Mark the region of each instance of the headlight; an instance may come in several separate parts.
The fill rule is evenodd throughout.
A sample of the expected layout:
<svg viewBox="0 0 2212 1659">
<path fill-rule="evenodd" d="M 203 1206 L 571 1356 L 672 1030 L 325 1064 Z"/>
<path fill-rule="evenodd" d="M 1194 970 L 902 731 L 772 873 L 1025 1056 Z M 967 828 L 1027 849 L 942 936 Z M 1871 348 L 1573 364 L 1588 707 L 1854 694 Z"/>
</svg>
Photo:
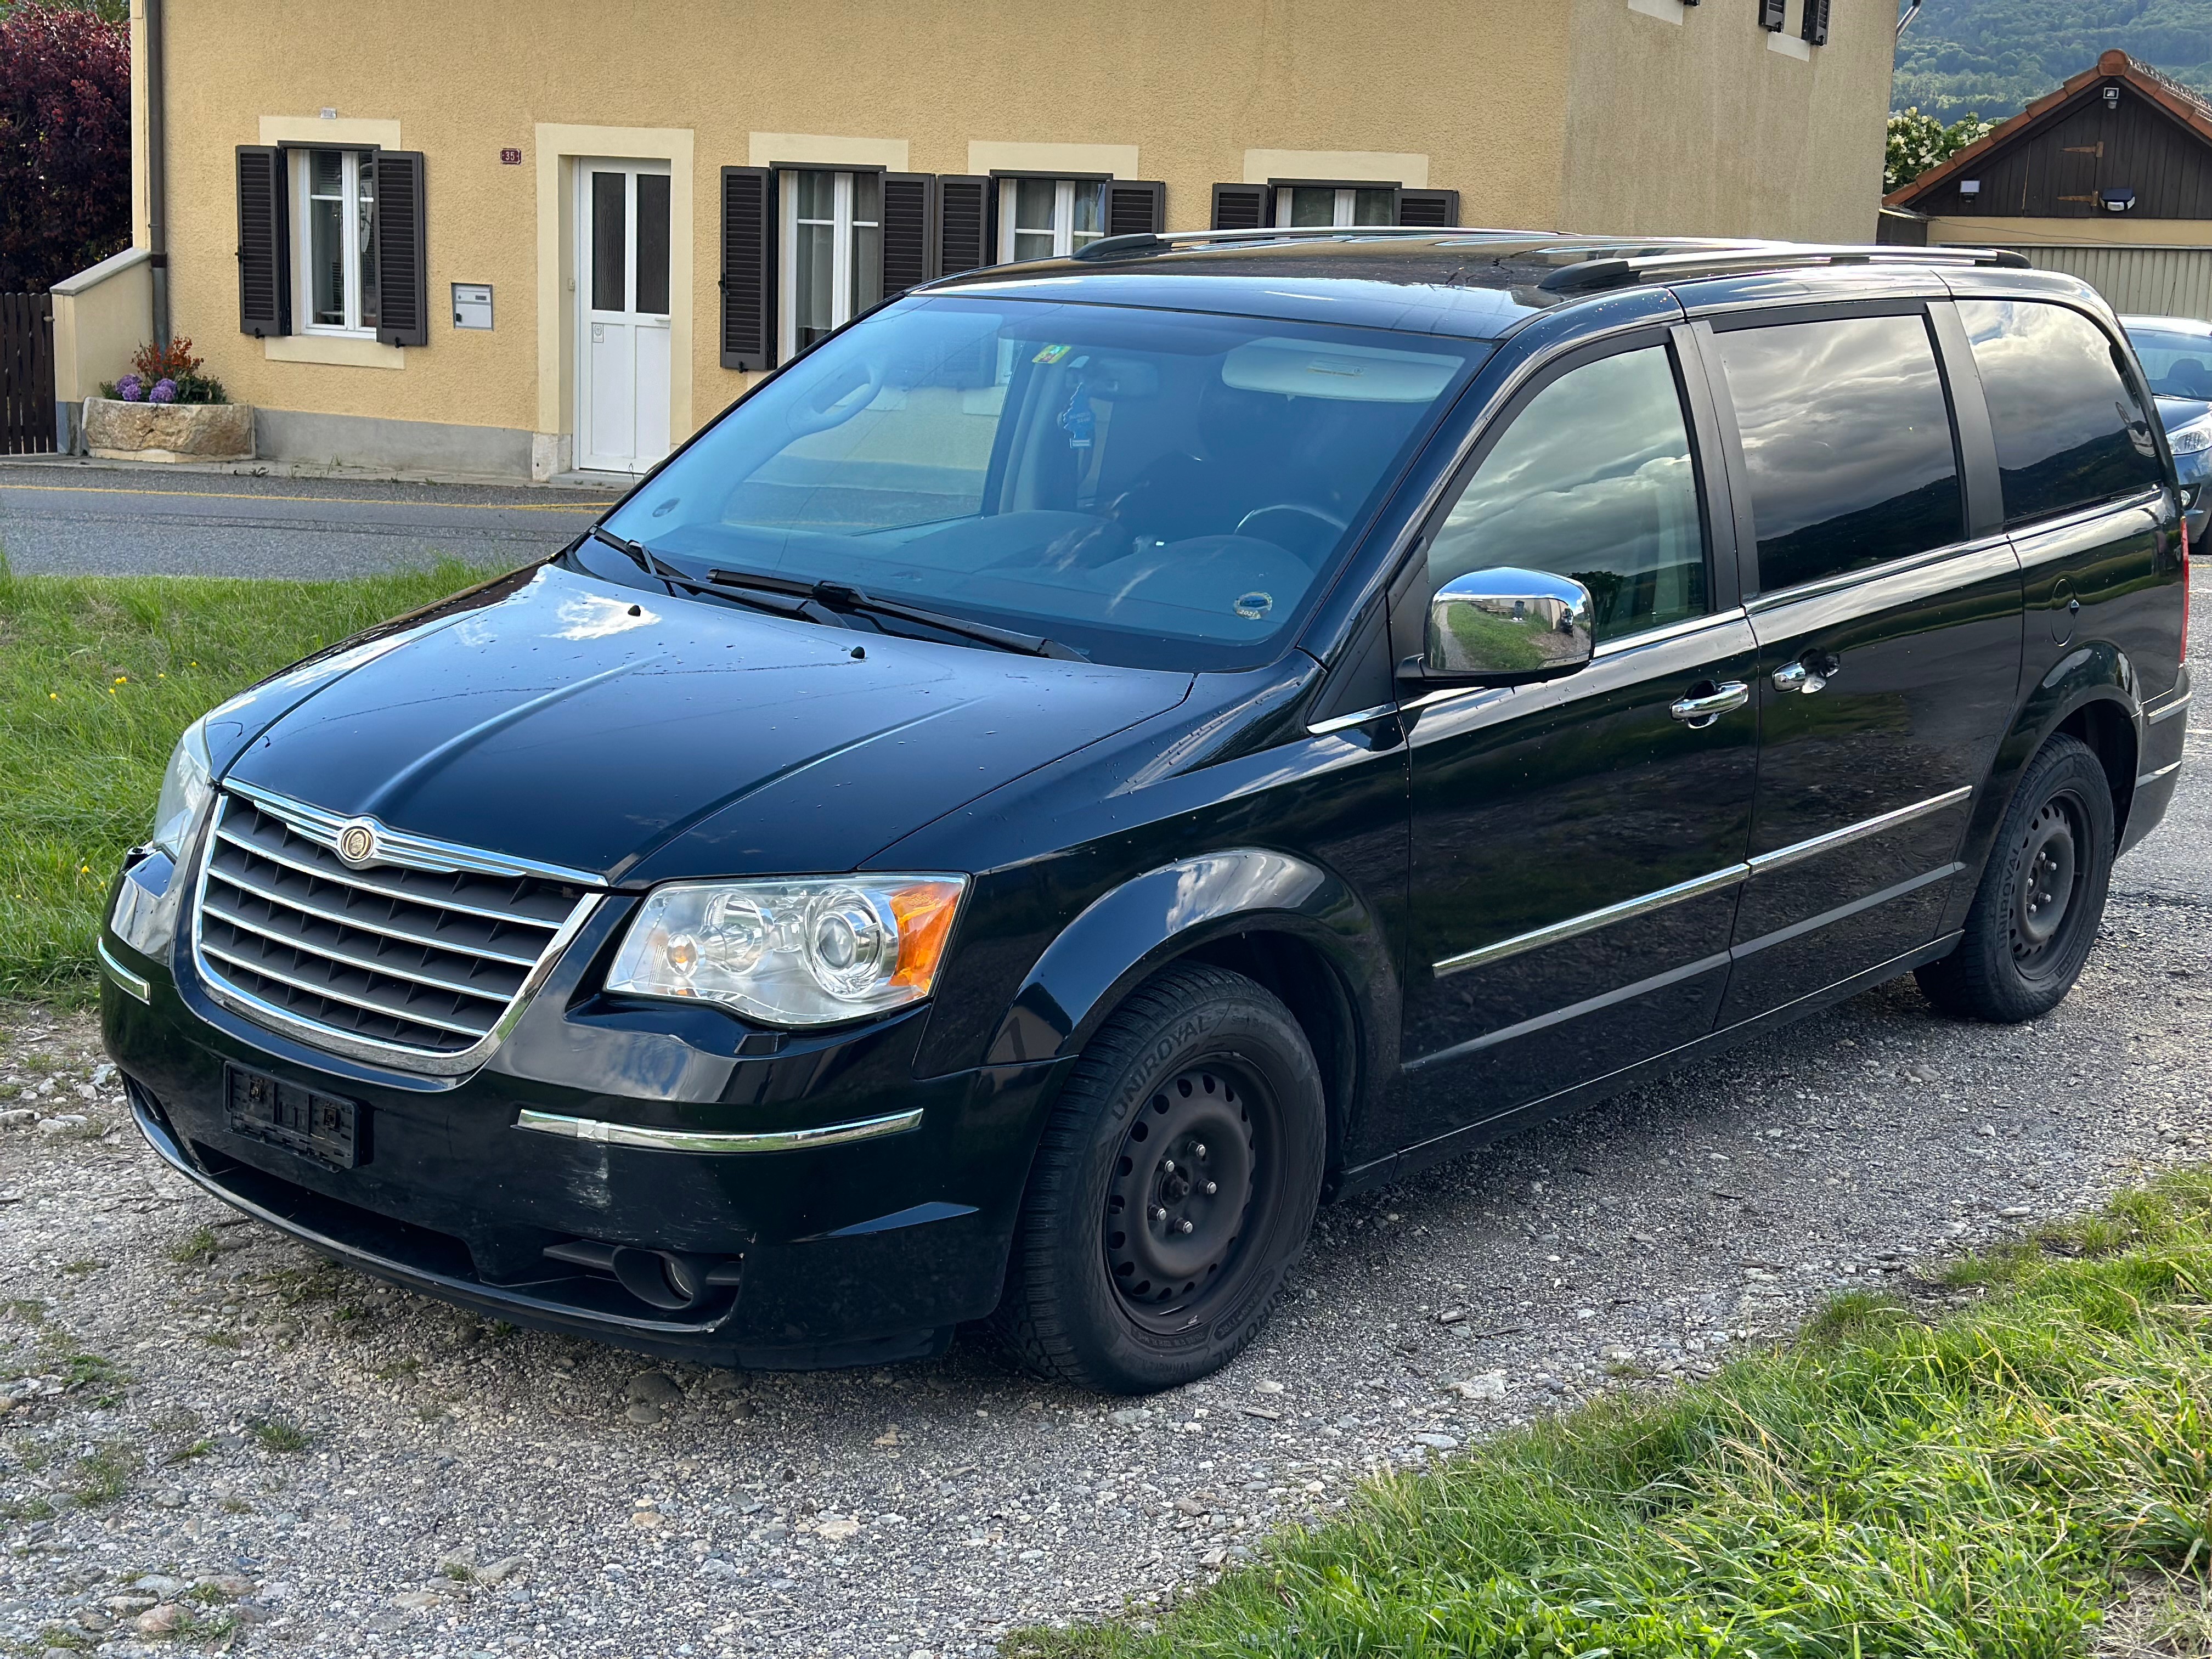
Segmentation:
<svg viewBox="0 0 2212 1659">
<path fill-rule="evenodd" d="M 2212 419 L 2202 418 L 2172 430 L 2168 433 L 2170 448 L 2176 456 L 2198 453 L 2212 448 Z"/>
<path fill-rule="evenodd" d="M 714 1001 L 771 1024 L 829 1025 L 926 1000 L 932 993 L 968 878 L 956 875 L 871 875 L 761 881 L 672 884 L 652 891 L 625 935 L 606 983 L 609 992 Z"/>
<path fill-rule="evenodd" d="M 211 763 L 202 718 L 187 727 L 176 745 L 165 774 L 156 806 L 151 843 L 168 853 L 173 860 L 180 858 L 192 827 L 212 797 Z"/>
<path fill-rule="evenodd" d="M 174 934 L 185 884 L 178 872 L 186 848 L 213 798 L 211 763 L 202 719 L 186 728 L 173 753 L 162 782 L 147 852 L 124 873 L 109 923 L 117 936 L 142 954 L 156 959 L 164 957 Z"/>
</svg>

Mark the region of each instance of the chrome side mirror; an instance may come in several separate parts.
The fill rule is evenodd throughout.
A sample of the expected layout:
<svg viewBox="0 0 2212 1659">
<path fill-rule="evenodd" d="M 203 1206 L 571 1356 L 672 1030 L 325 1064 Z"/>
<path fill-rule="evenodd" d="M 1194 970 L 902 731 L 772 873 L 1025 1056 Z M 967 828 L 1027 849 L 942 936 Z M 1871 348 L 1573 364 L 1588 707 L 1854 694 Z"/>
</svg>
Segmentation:
<svg viewBox="0 0 2212 1659">
<path fill-rule="evenodd" d="M 1542 680 L 1579 671 L 1594 657 L 1593 597 L 1585 586 L 1570 578 L 1518 568 L 1496 568 L 1465 574 L 1445 583 L 1431 598 L 1427 612 L 1424 654 L 1407 666 L 1415 679 L 1506 686 Z"/>
</svg>

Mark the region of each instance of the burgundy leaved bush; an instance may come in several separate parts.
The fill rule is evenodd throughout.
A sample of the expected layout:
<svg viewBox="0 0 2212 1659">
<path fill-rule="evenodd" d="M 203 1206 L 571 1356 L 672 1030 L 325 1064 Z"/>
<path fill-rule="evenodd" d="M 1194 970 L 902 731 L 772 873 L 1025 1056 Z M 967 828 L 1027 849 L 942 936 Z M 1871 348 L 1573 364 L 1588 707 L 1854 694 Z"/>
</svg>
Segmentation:
<svg viewBox="0 0 2212 1659">
<path fill-rule="evenodd" d="M 129 245 L 131 232 L 130 50 L 127 25 L 104 21 L 88 10 L 27 3 L 0 12 L 0 292 L 38 292 Z"/>
</svg>

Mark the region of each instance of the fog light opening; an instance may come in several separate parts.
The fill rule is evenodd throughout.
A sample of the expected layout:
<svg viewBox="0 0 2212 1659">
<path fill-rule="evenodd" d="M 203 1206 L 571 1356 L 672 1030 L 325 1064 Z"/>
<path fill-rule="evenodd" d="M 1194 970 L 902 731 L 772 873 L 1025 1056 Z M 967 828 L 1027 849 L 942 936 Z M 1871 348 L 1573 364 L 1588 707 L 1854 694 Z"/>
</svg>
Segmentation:
<svg viewBox="0 0 2212 1659">
<path fill-rule="evenodd" d="M 631 1296 L 655 1309 L 672 1312 L 699 1310 L 739 1283 L 744 1257 L 713 1255 L 575 1239 L 548 1246 L 544 1252 L 548 1257 L 611 1275 Z"/>
<path fill-rule="evenodd" d="M 613 1253 L 611 1266 L 617 1279 L 633 1295 L 655 1307 L 673 1310 L 686 1310 L 706 1300 L 708 1262 L 704 1259 L 671 1252 L 618 1246 Z"/>
</svg>

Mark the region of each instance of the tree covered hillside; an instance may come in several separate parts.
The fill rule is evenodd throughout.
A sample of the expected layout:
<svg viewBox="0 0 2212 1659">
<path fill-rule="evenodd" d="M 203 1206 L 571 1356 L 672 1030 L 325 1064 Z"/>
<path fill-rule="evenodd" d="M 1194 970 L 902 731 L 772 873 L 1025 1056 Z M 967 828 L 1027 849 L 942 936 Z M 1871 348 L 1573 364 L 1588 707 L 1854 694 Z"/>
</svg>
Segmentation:
<svg viewBox="0 0 2212 1659">
<path fill-rule="evenodd" d="M 1928 0 L 1899 44 L 1892 107 L 1916 106 L 1948 122 L 1973 112 L 2000 120 L 2094 64 L 2101 52 L 2116 47 L 2198 90 L 2212 94 L 2212 0 Z"/>
</svg>

